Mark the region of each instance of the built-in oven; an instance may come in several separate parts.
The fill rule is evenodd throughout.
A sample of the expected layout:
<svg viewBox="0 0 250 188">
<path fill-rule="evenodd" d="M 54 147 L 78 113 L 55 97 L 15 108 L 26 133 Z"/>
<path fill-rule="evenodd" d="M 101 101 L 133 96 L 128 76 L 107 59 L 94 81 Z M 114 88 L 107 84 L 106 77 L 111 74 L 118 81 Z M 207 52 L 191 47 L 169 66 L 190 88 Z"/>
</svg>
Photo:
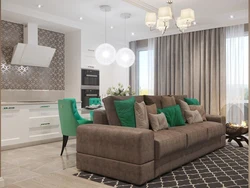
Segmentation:
<svg viewBox="0 0 250 188">
<path fill-rule="evenodd" d="M 92 70 L 86 69 L 82 69 L 82 74 L 81 72 L 82 78 L 81 82 L 82 84 L 80 85 L 88 85 L 95 86 L 99 86 L 99 70 Z"/>
<path fill-rule="evenodd" d="M 87 106 L 89 106 L 89 99 L 92 98 L 98 98 L 100 97 L 99 93 L 100 91 L 99 82 L 100 84 L 99 77 L 100 75 L 99 70 L 82 69 L 81 82 L 82 82 L 81 87 L 81 94 L 82 108 L 84 108 Z"/>
</svg>

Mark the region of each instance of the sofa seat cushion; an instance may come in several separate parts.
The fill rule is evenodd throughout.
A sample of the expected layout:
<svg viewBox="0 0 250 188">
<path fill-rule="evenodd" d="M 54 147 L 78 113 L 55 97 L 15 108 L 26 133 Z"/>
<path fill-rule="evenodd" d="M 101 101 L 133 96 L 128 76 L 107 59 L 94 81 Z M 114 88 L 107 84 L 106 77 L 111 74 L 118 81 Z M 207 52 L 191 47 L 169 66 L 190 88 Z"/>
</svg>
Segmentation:
<svg viewBox="0 0 250 188">
<path fill-rule="evenodd" d="M 186 137 L 185 133 L 169 130 L 160 130 L 162 131 L 154 132 L 154 141 L 155 155 L 155 159 L 159 159 L 169 154 L 186 149 Z"/>
<path fill-rule="evenodd" d="M 180 127 L 172 127 L 169 129 L 178 132 L 180 132 L 186 135 L 187 143 L 187 147 L 190 147 L 197 144 L 202 143 L 207 141 L 208 139 L 207 129 L 203 127 L 197 125 L 197 123 L 193 124 Z"/>
<path fill-rule="evenodd" d="M 208 139 L 215 138 L 215 137 L 219 137 L 226 134 L 226 128 L 223 124 L 216 122 L 208 121 L 204 121 L 206 122 L 198 123 L 197 126 L 198 126 L 206 128 L 208 133 Z"/>
</svg>

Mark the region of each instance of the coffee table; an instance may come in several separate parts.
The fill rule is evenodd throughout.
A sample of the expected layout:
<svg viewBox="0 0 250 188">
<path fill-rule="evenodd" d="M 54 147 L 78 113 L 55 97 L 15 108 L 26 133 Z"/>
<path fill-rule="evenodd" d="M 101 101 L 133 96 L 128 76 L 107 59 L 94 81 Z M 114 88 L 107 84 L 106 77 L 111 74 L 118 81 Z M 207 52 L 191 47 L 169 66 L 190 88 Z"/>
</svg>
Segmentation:
<svg viewBox="0 0 250 188">
<path fill-rule="evenodd" d="M 242 143 L 240 142 L 244 142 L 243 141 L 247 143 L 248 145 L 248 140 L 244 135 L 248 133 L 248 128 L 247 126 L 243 126 L 230 123 L 227 123 L 226 126 L 226 135 L 227 133 L 226 140 L 227 138 L 229 143 L 230 142 L 233 140 L 238 143 L 239 146 L 242 147 L 243 147 Z"/>
</svg>

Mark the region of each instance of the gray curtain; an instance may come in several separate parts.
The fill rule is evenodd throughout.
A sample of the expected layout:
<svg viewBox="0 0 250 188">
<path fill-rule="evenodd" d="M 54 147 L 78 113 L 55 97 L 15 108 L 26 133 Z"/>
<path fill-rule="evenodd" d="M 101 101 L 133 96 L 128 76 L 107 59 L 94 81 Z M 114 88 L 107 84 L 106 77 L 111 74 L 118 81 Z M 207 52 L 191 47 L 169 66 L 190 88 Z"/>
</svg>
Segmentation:
<svg viewBox="0 0 250 188">
<path fill-rule="evenodd" d="M 225 108 L 226 98 L 226 35 L 225 28 L 217 28 L 208 30 L 161 37 L 156 38 L 155 57 L 155 95 L 164 95 L 171 94 L 175 95 L 182 94 L 186 94 L 190 97 L 199 99 L 200 103 L 204 106 L 207 113 L 214 114 L 223 114 L 223 109 Z"/>
<path fill-rule="evenodd" d="M 135 92 L 138 96 L 139 92 L 139 59 L 137 49 L 137 41 L 133 41 L 129 43 L 130 47 L 130 48 L 135 54 L 135 63 L 130 67 L 129 72 L 129 83 L 133 92 Z"/>
</svg>

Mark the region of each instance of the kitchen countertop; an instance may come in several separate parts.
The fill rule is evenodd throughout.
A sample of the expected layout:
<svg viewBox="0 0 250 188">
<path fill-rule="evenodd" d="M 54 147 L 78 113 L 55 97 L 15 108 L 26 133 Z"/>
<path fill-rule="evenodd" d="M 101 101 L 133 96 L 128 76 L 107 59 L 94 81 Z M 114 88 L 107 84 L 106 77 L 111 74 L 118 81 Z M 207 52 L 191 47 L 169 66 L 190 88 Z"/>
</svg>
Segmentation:
<svg viewBox="0 0 250 188">
<path fill-rule="evenodd" d="M 55 101 L 21 101 L 17 102 L 1 102 L 1 106 L 5 106 L 16 105 L 37 105 L 52 104 L 56 104 L 59 102 Z M 81 101 L 76 102 L 79 103 L 81 103 Z"/>
</svg>

